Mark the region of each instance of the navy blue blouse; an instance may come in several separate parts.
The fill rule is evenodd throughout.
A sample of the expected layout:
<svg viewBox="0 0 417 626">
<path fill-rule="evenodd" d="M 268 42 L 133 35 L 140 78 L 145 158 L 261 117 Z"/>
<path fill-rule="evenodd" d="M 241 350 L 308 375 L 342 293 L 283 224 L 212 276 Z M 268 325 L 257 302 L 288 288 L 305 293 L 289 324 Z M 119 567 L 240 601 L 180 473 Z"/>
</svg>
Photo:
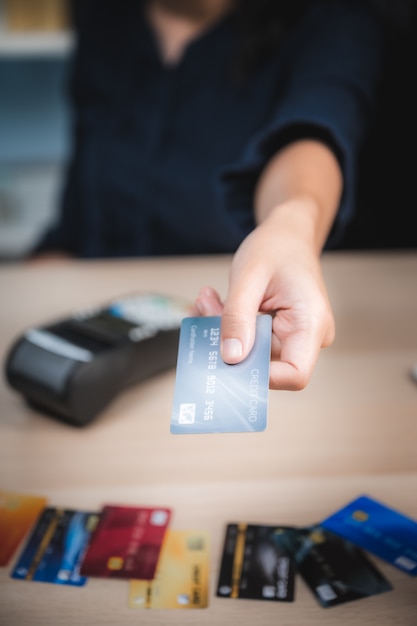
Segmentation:
<svg viewBox="0 0 417 626">
<path fill-rule="evenodd" d="M 322 138 L 335 152 L 344 172 L 344 194 L 328 247 L 333 244 L 354 211 L 358 152 L 372 119 L 381 55 L 381 34 L 377 21 L 364 2 L 315 1 L 280 45 L 244 87 L 231 79 L 230 64 L 238 34 L 232 13 L 189 44 L 179 63 L 172 67 L 162 63 L 156 40 L 145 18 L 141 1 L 92 1 L 79 24 L 71 87 L 74 121 L 73 148 L 58 222 L 40 241 L 36 250 L 66 250 L 82 258 L 234 252 L 244 237 L 254 228 L 253 195 L 260 172 L 274 153 L 285 144 L 301 136 Z"/>
</svg>

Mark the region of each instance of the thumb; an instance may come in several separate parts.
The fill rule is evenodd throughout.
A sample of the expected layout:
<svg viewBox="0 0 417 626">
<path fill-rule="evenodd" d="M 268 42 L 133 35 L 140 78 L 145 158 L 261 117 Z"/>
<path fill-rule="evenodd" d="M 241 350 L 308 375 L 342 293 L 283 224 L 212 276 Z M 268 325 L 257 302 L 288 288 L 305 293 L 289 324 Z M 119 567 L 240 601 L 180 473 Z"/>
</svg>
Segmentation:
<svg viewBox="0 0 417 626">
<path fill-rule="evenodd" d="M 224 303 L 221 326 L 221 356 L 226 363 L 233 364 L 240 362 L 248 355 L 254 344 L 256 327 L 256 319 L 259 308 L 261 296 L 250 292 L 250 289 L 236 285 L 229 293 Z"/>
</svg>

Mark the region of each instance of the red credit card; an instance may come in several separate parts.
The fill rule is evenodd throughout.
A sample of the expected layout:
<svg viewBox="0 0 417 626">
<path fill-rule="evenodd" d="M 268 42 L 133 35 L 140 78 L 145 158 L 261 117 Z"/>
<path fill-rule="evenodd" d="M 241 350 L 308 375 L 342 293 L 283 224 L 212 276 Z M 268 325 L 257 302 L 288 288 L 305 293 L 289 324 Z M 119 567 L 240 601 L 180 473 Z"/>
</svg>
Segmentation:
<svg viewBox="0 0 417 626">
<path fill-rule="evenodd" d="M 92 536 L 81 565 L 80 573 L 85 576 L 131 579 L 150 579 L 154 577 L 164 536 L 170 521 L 171 510 L 164 507 L 138 507 L 107 505 L 103 507 L 97 527 Z"/>
</svg>

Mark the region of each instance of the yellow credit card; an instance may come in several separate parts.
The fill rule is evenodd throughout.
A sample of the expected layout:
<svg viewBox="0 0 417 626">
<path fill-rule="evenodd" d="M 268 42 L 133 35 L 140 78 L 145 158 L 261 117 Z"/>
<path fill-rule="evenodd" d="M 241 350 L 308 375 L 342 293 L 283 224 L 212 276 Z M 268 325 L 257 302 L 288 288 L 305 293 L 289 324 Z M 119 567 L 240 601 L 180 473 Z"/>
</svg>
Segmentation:
<svg viewBox="0 0 417 626">
<path fill-rule="evenodd" d="M 0 566 L 6 565 L 23 538 L 35 522 L 47 503 L 47 498 L 40 496 L 36 496 L 0 490 Z"/>
<path fill-rule="evenodd" d="M 163 542 L 157 568 L 156 577 L 152 580 L 130 580 L 128 607 L 133 608 L 180 608 L 184 609 L 197 608 L 206 608 L 208 604 L 209 572 L 209 537 L 206 531 L 196 530 L 173 530 L 167 529 Z"/>
</svg>

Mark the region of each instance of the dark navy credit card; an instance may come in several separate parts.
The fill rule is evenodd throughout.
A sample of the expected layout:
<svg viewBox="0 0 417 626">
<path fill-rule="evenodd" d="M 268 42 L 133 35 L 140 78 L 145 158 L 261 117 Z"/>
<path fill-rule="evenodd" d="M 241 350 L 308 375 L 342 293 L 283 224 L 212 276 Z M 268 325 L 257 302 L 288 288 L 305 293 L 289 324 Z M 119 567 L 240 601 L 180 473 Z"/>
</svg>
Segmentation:
<svg viewBox="0 0 417 626">
<path fill-rule="evenodd" d="M 12 578 L 30 581 L 35 581 L 78 586 L 83 586 L 87 579 L 80 574 L 81 562 L 92 532 L 98 523 L 99 517 L 98 513 L 92 513 L 47 507 L 43 510 L 11 574 Z"/>
<path fill-rule="evenodd" d="M 392 589 L 392 585 L 373 564 L 359 547 L 318 525 L 297 529 L 289 529 L 281 538 L 288 551 L 292 552 L 295 558 L 297 570 L 321 605 L 326 608 L 378 594 Z"/>
<path fill-rule="evenodd" d="M 235 598 L 254 599 L 272 601 L 294 601 L 295 560 L 281 540 L 282 535 L 287 529 L 276 526 L 239 523 L 227 524 L 216 596 L 226 598 Z"/>
</svg>

